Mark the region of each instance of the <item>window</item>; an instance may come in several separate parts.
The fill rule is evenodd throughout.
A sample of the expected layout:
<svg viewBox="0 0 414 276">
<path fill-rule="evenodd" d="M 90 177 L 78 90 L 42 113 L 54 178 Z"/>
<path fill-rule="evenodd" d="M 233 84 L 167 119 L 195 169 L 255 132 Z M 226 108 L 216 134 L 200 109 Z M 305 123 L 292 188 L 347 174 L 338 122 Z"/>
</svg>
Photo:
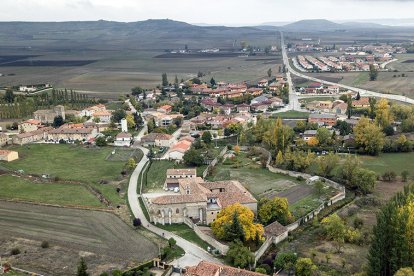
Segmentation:
<svg viewBox="0 0 414 276">
<path fill-rule="evenodd" d="M 176 210 L 177 215 L 178 214 L 180 213 L 179 208 L 176 209 Z"/>
<path fill-rule="evenodd" d="M 214 213 L 215 212 L 211 212 L 212 216 Z"/>
</svg>

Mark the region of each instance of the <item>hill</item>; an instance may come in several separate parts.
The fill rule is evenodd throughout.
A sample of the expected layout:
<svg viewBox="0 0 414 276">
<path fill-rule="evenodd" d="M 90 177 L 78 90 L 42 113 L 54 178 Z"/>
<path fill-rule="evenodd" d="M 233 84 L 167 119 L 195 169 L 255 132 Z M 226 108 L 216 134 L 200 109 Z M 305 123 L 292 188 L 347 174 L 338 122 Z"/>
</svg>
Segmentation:
<svg viewBox="0 0 414 276">
<path fill-rule="evenodd" d="M 150 20 L 127 23 L 120 22 L 106 21 L 54 22 L 0 22 L 0 41 L 8 41 L 2 47 L 21 47 L 42 48 L 47 47 L 52 50 L 75 49 L 81 48 L 86 49 L 106 50 L 123 49 L 165 49 L 181 47 L 185 44 L 190 44 L 193 48 L 216 47 L 232 47 L 234 40 L 239 41 L 243 40 L 259 42 L 265 38 L 274 35 L 274 33 L 256 28 L 250 27 L 198 26 L 182 22 L 167 19 L 165 20 Z"/>
<path fill-rule="evenodd" d="M 288 31 L 304 31 L 308 32 L 319 31 L 330 31 L 341 30 L 345 29 L 345 26 L 328 20 L 322 19 L 316 19 L 312 20 L 302 20 L 282 26 L 282 29 Z"/>
</svg>

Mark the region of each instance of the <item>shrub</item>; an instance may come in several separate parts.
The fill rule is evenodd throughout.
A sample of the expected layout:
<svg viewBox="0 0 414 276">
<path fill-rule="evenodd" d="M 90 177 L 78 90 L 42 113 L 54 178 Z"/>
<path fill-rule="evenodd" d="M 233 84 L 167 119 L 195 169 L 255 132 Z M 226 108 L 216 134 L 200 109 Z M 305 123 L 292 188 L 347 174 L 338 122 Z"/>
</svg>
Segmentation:
<svg viewBox="0 0 414 276">
<path fill-rule="evenodd" d="M 386 171 L 388 172 L 384 172 L 382 176 L 382 180 L 385 181 L 392 182 L 396 180 L 396 173 L 393 171 Z"/>
<path fill-rule="evenodd" d="M 133 226 L 136 227 L 142 226 L 141 225 L 142 223 L 140 219 L 138 218 L 134 218 L 133 222 Z"/>
<path fill-rule="evenodd" d="M 305 179 L 300 175 L 296 177 L 296 180 L 298 181 L 302 181 Z"/>
<path fill-rule="evenodd" d="M 354 227 L 357 229 L 361 229 L 364 223 L 363 219 L 359 217 L 356 217 L 354 220 Z"/>
<path fill-rule="evenodd" d="M 258 267 L 255 269 L 255 272 L 263 274 L 267 274 L 267 272 L 264 268 Z"/>
<path fill-rule="evenodd" d="M 21 253 L 19 248 L 13 248 L 10 253 L 12 254 L 10 255 L 17 255 Z"/>
<path fill-rule="evenodd" d="M 405 170 L 401 172 L 401 177 L 403 182 L 406 182 L 408 179 L 409 172 Z"/>
<path fill-rule="evenodd" d="M 168 243 L 171 248 L 175 246 L 177 242 L 176 241 L 174 238 L 170 238 L 168 241 Z"/>
<path fill-rule="evenodd" d="M 48 241 L 42 241 L 41 246 L 43 248 L 49 248 L 49 244 Z"/>
</svg>

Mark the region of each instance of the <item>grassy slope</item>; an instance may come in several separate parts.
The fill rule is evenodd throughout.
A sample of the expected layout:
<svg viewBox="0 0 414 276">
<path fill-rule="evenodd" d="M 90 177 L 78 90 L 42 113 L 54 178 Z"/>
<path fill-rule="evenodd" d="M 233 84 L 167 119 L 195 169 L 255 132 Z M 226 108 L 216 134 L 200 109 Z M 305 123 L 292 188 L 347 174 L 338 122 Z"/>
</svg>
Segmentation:
<svg viewBox="0 0 414 276">
<path fill-rule="evenodd" d="M 108 180 L 115 180 L 120 177 L 120 173 L 126 162 L 120 161 L 105 161 L 106 157 L 110 154 L 113 149 L 109 148 L 90 149 L 79 146 L 68 145 L 34 144 L 25 146 L 12 148 L 20 153 L 20 159 L 5 165 L 10 168 L 16 170 L 22 169 L 25 173 L 38 174 L 49 174 L 53 177 L 57 176 L 62 179 L 84 182 L 92 185 L 101 191 L 108 199 L 114 203 L 120 203 L 123 201 L 116 192 L 114 187 L 110 185 L 100 185 L 99 182 L 101 179 Z"/>
<path fill-rule="evenodd" d="M 410 172 L 412 177 L 414 170 L 414 153 L 386 153 L 376 157 L 370 156 L 361 156 L 360 158 L 363 162 L 363 166 L 380 174 L 384 173 L 386 171 L 395 171 L 399 175 L 402 171 L 406 170 Z"/>
<path fill-rule="evenodd" d="M 13 199 L 51 204 L 78 206 L 85 206 L 98 207 L 102 206 L 98 199 L 84 187 L 80 185 L 74 184 L 46 183 L 34 183 L 28 180 L 8 175 L 2 175 L 0 178 L 0 198 L 9 199 Z"/>
<path fill-rule="evenodd" d="M 184 224 L 173 224 L 171 225 L 157 225 L 157 227 L 164 229 L 164 230 L 172 232 L 177 235 L 193 243 L 194 243 L 207 251 L 207 247 L 211 246 L 203 240 L 199 238 L 197 234 L 191 228 Z"/>
</svg>

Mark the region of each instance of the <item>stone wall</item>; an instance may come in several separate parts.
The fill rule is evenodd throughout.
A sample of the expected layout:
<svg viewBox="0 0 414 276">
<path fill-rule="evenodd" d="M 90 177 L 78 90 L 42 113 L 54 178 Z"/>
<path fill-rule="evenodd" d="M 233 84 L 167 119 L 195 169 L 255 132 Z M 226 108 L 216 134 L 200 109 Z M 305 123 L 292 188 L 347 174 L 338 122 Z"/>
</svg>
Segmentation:
<svg viewBox="0 0 414 276">
<path fill-rule="evenodd" d="M 184 223 L 194 230 L 194 231 L 199 237 L 200 238 L 215 248 L 219 250 L 222 255 L 226 254 L 229 248 L 227 245 L 221 243 L 212 237 L 206 234 L 202 231 L 200 229 L 197 225 L 193 223 L 190 219 L 186 218 L 184 219 Z M 206 250 L 208 249 L 204 248 L 202 249 Z"/>
<path fill-rule="evenodd" d="M 219 154 L 208 166 L 204 171 L 202 177 L 205 178 L 207 177 L 209 172 L 211 168 L 215 166 L 220 158 L 227 152 L 227 147 L 224 147 L 222 151 Z"/>
</svg>

